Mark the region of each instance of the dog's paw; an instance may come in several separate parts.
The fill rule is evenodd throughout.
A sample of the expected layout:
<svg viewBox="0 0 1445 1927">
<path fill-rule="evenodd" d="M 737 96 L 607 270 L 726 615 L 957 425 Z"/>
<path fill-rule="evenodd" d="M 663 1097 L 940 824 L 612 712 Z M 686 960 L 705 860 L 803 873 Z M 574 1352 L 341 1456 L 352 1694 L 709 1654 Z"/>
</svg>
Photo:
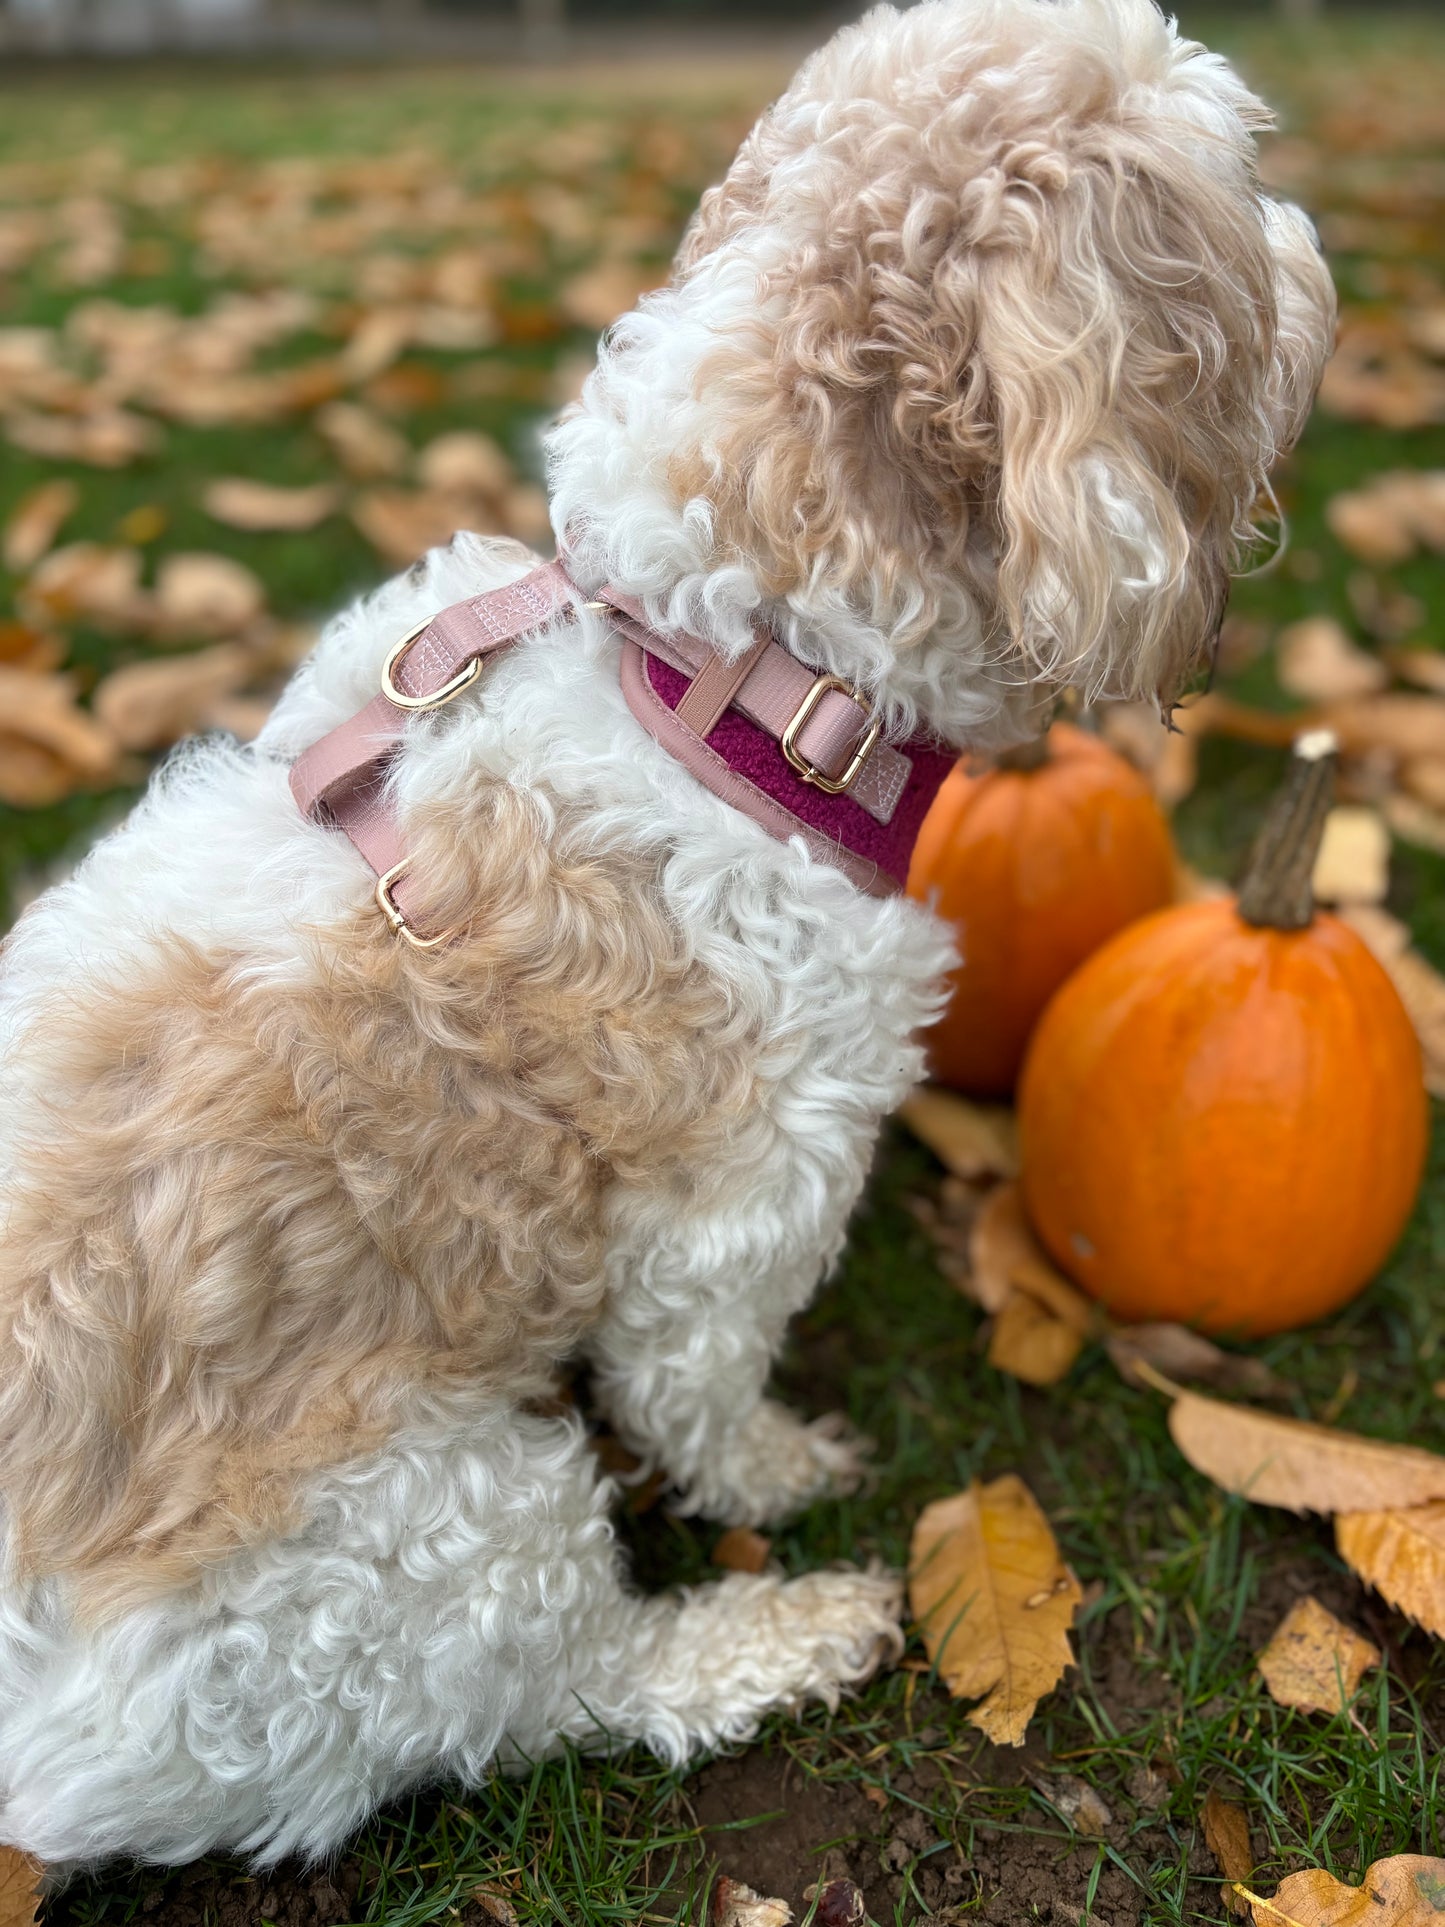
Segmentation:
<svg viewBox="0 0 1445 1927">
<path fill-rule="evenodd" d="M 901 1656 L 905 1642 L 901 1624 L 904 1601 L 903 1577 L 873 1561 L 868 1568 L 840 1567 L 808 1575 L 785 1586 L 779 1601 L 787 1627 L 778 1630 L 803 1642 L 810 1651 L 812 1672 L 802 1696 L 820 1698 L 834 1710 L 843 1690 L 861 1685 L 883 1666 Z"/>
<path fill-rule="evenodd" d="M 872 1442 L 857 1432 L 840 1412 L 806 1423 L 777 1401 L 762 1401 L 710 1466 L 706 1467 L 683 1495 L 683 1509 L 701 1513 L 730 1525 L 761 1526 L 788 1517 L 815 1500 L 858 1490 L 867 1475 Z"/>
</svg>

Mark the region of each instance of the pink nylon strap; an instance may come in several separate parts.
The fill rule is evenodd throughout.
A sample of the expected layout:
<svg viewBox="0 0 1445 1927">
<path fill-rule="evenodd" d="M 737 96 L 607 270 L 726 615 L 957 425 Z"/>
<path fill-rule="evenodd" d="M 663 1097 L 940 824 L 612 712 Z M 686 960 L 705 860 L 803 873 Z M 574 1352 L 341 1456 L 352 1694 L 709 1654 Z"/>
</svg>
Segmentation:
<svg viewBox="0 0 1445 1927">
<path fill-rule="evenodd" d="M 598 594 L 624 639 L 621 682 L 630 707 L 654 736 L 704 784 L 783 840 L 800 834 L 819 857 L 843 869 L 858 886 L 872 894 L 890 894 L 900 886 L 913 833 L 948 761 L 934 747 L 909 744 L 910 755 L 877 741 L 845 793 L 826 800 L 783 760 L 778 743 L 821 678 L 763 633 L 736 663 L 726 663 L 703 640 L 684 633 L 661 637 L 648 626 L 640 603 L 607 585 Z M 377 896 L 394 928 L 418 942 L 414 919 L 422 889 L 405 869 L 406 852 L 386 779 L 412 710 L 389 694 L 384 690 L 302 754 L 291 770 L 291 789 L 304 815 L 342 830 L 381 880 Z M 444 609 L 399 643 L 390 660 L 391 690 L 429 708 L 470 686 L 483 660 L 585 600 L 560 563 L 552 563 L 505 587 Z M 847 770 L 872 722 L 869 713 L 847 694 L 828 686 L 796 733 L 795 752 L 815 771 L 835 779 Z M 701 739 L 734 717 L 732 743 L 744 759 L 762 744 L 777 766 L 767 773 L 768 792 Z M 678 693 L 664 702 L 647 674 L 649 656 L 678 673 Z M 857 806 L 882 828 L 866 836 L 852 830 L 847 812 Z M 886 832 L 906 791 L 909 802 L 891 837 Z M 814 817 L 809 823 L 789 808 L 784 796 Z"/>
</svg>

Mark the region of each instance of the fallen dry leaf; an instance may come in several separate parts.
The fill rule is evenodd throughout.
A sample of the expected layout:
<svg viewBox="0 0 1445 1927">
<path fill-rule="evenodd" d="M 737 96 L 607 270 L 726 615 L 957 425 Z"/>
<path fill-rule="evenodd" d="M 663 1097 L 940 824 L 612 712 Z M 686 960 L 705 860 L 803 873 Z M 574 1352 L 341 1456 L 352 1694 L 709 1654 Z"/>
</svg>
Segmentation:
<svg viewBox="0 0 1445 1927">
<path fill-rule="evenodd" d="M 996 1744 L 1020 1745 L 1038 1700 L 1054 1688 L 1073 1659 L 1068 1633 L 1083 1592 L 1060 1555 L 1047 1519 L 1024 1483 L 1013 1474 L 929 1504 L 915 1524 L 909 1560 L 910 1602 L 930 1660 L 955 1698 L 983 1698 L 967 1717 Z"/>
<path fill-rule="evenodd" d="M 44 807 L 77 789 L 104 782 L 115 774 L 118 747 L 111 735 L 75 703 L 73 681 L 65 675 L 35 674 L 6 665 L 0 669 L 0 800 L 22 807 Z"/>
<path fill-rule="evenodd" d="M 320 408 L 313 418 L 313 424 L 347 474 L 358 480 L 381 480 L 401 475 L 410 464 L 413 450 L 404 436 L 359 403 L 335 401 Z"/>
<path fill-rule="evenodd" d="M 1104 1340 L 1112 1362 L 1127 1382 L 1140 1385 L 1151 1382 L 1138 1368 L 1141 1364 L 1171 1380 L 1194 1381 L 1263 1398 L 1282 1396 L 1288 1390 L 1262 1360 L 1226 1351 L 1212 1341 L 1182 1325 L 1167 1321 L 1113 1328 Z"/>
<path fill-rule="evenodd" d="M 1059 1383 L 1071 1371 L 1084 1342 L 1084 1333 L 1077 1325 L 1066 1322 L 1026 1289 L 1013 1290 L 993 1320 L 986 1357 L 991 1366 L 1037 1388 Z"/>
<path fill-rule="evenodd" d="M 1329 704 L 1313 720 L 1335 732 L 1345 753 L 1358 755 L 1378 748 L 1402 759 L 1445 756 L 1445 702 L 1426 695 L 1392 693 Z"/>
<path fill-rule="evenodd" d="M 158 449 L 163 439 L 156 423 L 127 411 L 112 409 L 78 417 L 15 412 L 9 415 L 4 424 L 5 435 L 12 444 L 30 454 L 53 461 L 72 461 L 101 468 L 121 468 Z"/>
<path fill-rule="evenodd" d="M 666 279 L 667 267 L 651 267 L 623 259 L 602 261 L 565 282 L 560 291 L 560 307 L 567 319 L 576 324 L 599 332 L 635 305 L 640 295 Z"/>
<path fill-rule="evenodd" d="M 1388 652 L 1389 665 L 1398 677 L 1436 695 L 1445 695 L 1445 651 L 1422 648 L 1409 649 L 1396 649 Z"/>
<path fill-rule="evenodd" d="M 760 1574 L 766 1569 L 772 1550 L 772 1541 L 764 1535 L 746 1527 L 734 1527 L 723 1532 L 715 1543 L 712 1554 L 712 1563 L 728 1570 Z"/>
<path fill-rule="evenodd" d="M 92 699 L 94 714 L 125 750 L 144 751 L 168 746 L 186 734 L 215 722 L 217 705 L 255 675 L 256 664 L 249 651 L 237 643 L 223 643 L 193 654 L 135 663 L 115 671 L 101 682 Z"/>
<path fill-rule="evenodd" d="M 155 586 L 156 632 L 159 639 L 178 640 L 220 639 L 236 635 L 253 623 L 265 610 L 265 588 L 255 573 L 231 557 L 203 552 L 169 554 L 159 565 Z"/>
<path fill-rule="evenodd" d="M 1395 794 L 1386 797 L 1383 804 L 1384 819 L 1390 831 L 1403 840 L 1440 854 L 1445 853 L 1445 813 L 1413 795 Z M 1409 767 L 1419 768 L 1419 762 Z"/>
<path fill-rule="evenodd" d="M 24 496 L 7 521 L 0 542 L 0 557 L 6 569 L 16 574 L 27 574 L 52 547 L 61 528 L 79 504 L 80 492 L 74 483 L 66 479 L 52 479 L 41 484 Z"/>
<path fill-rule="evenodd" d="M 1364 488 L 1336 496 L 1326 507 L 1327 522 L 1337 539 L 1361 560 L 1384 568 L 1407 560 L 1421 547 L 1445 550 L 1445 471 L 1394 471 L 1374 477 Z"/>
<path fill-rule="evenodd" d="M 743 1882 L 733 1880 L 724 1875 L 719 1877 L 713 1891 L 711 1905 L 711 1927 L 788 1927 L 794 1918 L 790 1906 L 783 1900 L 761 1896 Z"/>
<path fill-rule="evenodd" d="M 1086 1334 L 1098 1323 L 1098 1308 L 1056 1270 L 1038 1242 L 1026 1217 L 1020 1188 L 1014 1182 L 999 1186 L 986 1197 L 974 1220 L 970 1236 L 971 1281 L 966 1287 L 986 1311 L 1000 1312 L 1014 1289 L 1024 1290 L 1043 1301 L 1057 1315 Z"/>
<path fill-rule="evenodd" d="M 41 1864 L 31 1856 L 11 1846 L 0 1846 L 0 1927 L 32 1927 L 39 1908 L 39 1885 L 44 1870 Z"/>
<path fill-rule="evenodd" d="M 1243 1494 L 1254 1502 L 1301 1512 L 1339 1513 L 1421 1505 L 1445 1497 L 1445 1458 L 1425 1451 L 1216 1400 L 1186 1390 L 1176 1397 L 1167 1419 L 1173 1440 L 1190 1463 L 1227 1491 Z"/>
<path fill-rule="evenodd" d="M 1113 1822 L 1112 1811 L 1095 1788 L 1076 1776 L 1065 1774 L 1032 1776 L 1034 1783 L 1076 1833 L 1089 1838 L 1101 1838 Z"/>
<path fill-rule="evenodd" d="M 1248 1915 L 1250 1903 L 1237 1892 L 1235 1883 L 1248 1883 L 1253 1876 L 1254 1862 L 1247 1818 L 1242 1807 L 1221 1797 L 1211 1788 L 1200 1809 L 1200 1820 L 1207 1844 L 1225 1880 L 1223 1892 L 1224 1903 L 1230 1913 L 1242 1918 Z"/>
<path fill-rule="evenodd" d="M 1280 685 L 1290 694 L 1308 702 L 1322 702 L 1368 695 L 1383 689 L 1389 680 L 1389 668 L 1380 658 L 1359 648 L 1337 621 L 1324 615 L 1299 621 L 1282 630 L 1278 638 L 1276 668 Z"/>
<path fill-rule="evenodd" d="M 1435 1635 L 1445 1638 L 1445 1502 L 1438 1501 L 1414 1507 L 1343 1513 L 1335 1520 L 1338 1551 L 1354 1571 L 1389 1603 Z"/>
<path fill-rule="evenodd" d="M 1408 797 L 1423 804 L 1433 812 L 1445 814 L 1445 758 L 1417 758 L 1404 763 L 1398 770 L 1399 784 Z"/>
<path fill-rule="evenodd" d="M 1344 908 L 1340 914 L 1368 945 L 1391 978 L 1412 1021 L 1421 1046 L 1425 1086 L 1436 1096 L 1445 1097 L 1445 980 L 1410 943 L 1408 927 L 1376 906 L 1357 905 Z"/>
<path fill-rule="evenodd" d="M 986 1176 L 1013 1178 L 1018 1174 L 1018 1140 L 1016 1120 L 1012 1111 L 1003 1106 L 981 1105 L 933 1085 L 914 1090 L 898 1112 L 905 1125 L 957 1176 L 969 1179 Z"/>
<path fill-rule="evenodd" d="M 1338 805 L 1328 812 L 1311 882 L 1317 900 L 1327 904 L 1355 903 L 1378 904 L 1387 897 L 1389 880 L 1390 834 L 1384 818 L 1374 809 L 1352 805 Z"/>
<path fill-rule="evenodd" d="M 1248 1894 L 1255 1927 L 1435 1927 L 1445 1909 L 1445 1858 L 1420 1855 L 1397 1855 L 1369 1865 L 1359 1888 L 1345 1885 L 1323 1869 L 1309 1869 L 1287 1876 L 1271 1899 Z"/>
<path fill-rule="evenodd" d="M 208 515 L 229 527 L 250 531 L 304 532 L 316 527 L 338 509 L 341 491 L 333 485 L 324 483 L 306 487 L 278 487 L 242 478 L 219 478 L 206 486 L 201 501 Z"/>
<path fill-rule="evenodd" d="M 128 633 L 145 626 L 151 619 L 152 601 L 140 586 L 144 559 L 136 548 L 76 541 L 44 556 L 17 596 L 17 607 L 23 618 L 37 626 L 80 622 L 110 634 Z"/>
<path fill-rule="evenodd" d="M 1349 1706 L 1365 1672 L 1380 1664 L 1380 1651 L 1337 1618 L 1311 1595 L 1297 1601 L 1279 1624 L 1258 1659 L 1258 1667 L 1272 1698 L 1280 1705 L 1304 1712 L 1336 1713 Z M 1230 1878 L 1247 1879 L 1248 1875 L 1231 1873 Z"/>
<path fill-rule="evenodd" d="M 373 489 L 359 496 L 352 504 L 351 515 L 359 530 L 390 566 L 406 567 L 434 548 L 447 545 L 462 524 L 465 508 L 456 497 L 433 492 L 396 489 Z"/>
<path fill-rule="evenodd" d="M 479 1888 L 472 1890 L 471 1898 L 476 1904 L 485 1920 L 494 1923 L 494 1927 L 518 1927 L 517 1916 L 508 1897 L 494 1889 Z"/>
<path fill-rule="evenodd" d="M 514 483 L 512 464 L 494 438 L 475 431 L 459 430 L 441 435 L 422 449 L 417 458 L 417 476 L 426 488 L 443 493 L 474 495 L 501 500 Z"/>
</svg>

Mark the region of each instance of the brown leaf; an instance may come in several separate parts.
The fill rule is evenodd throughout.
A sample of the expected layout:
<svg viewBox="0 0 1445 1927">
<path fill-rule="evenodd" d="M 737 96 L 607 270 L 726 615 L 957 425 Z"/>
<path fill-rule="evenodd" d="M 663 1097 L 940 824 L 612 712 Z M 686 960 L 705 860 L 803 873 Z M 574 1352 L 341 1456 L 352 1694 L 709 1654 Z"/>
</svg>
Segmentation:
<svg viewBox="0 0 1445 1927">
<path fill-rule="evenodd" d="M 161 432 L 153 422 L 119 409 L 111 409 L 88 415 L 67 416 L 14 412 L 6 418 L 4 431 L 10 443 L 31 454 L 53 461 L 73 461 L 101 468 L 122 468 L 161 446 Z"/>
<path fill-rule="evenodd" d="M 292 488 L 274 486 L 240 477 L 217 479 L 206 486 L 201 501 L 210 517 L 228 526 L 249 531 L 303 532 L 314 528 L 336 511 L 340 501 L 340 491 L 332 484 Z"/>
<path fill-rule="evenodd" d="M 1282 1396 L 1288 1390 L 1262 1360 L 1226 1351 L 1210 1340 L 1178 1323 L 1160 1322 L 1113 1328 L 1105 1338 L 1106 1349 L 1117 1370 L 1129 1383 L 1144 1384 L 1149 1382 L 1136 1368 L 1142 1364 L 1172 1380 L 1190 1380 L 1262 1398 Z"/>
<path fill-rule="evenodd" d="M 357 527 L 388 564 L 395 567 L 406 567 L 431 549 L 448 544 L 460 525 L 464 509 L 455 497 L 426 491 L 372 489 L 355 499 L 350 510 Z"/>
<path fill-rule="evenodd" d="M 1400 1445 L 1182 1392 L 1170 1408 L 1168 1424 L 1176 1444 L 1192 1465 L 1227 1491 L 1243 1494 L 1255 1502 L 1301 1512 L 1337 1513 L 1419 1505 L 1445 1497 L 1445 1458 L 1410 1446 Z"/>
<path fill-rule="evenodd" d="M 1440 1501 L 1408 1508 L 1343 1513 L 1335 1520 L 1338 1550 L 1353 1570 L 1388 1602 L 1436 1636 L 1445 1638 L 1445 1502 Z"/>
<path fill-rule="evenodd" d="M 513 466 L 497 442 L 492 437 L 473 431 L 461 430 L 442 434 L 423 448 L 417 458 L 417 476 L 427 489 L 446 494 L 474 495 L 500 502 L 514 482 Z"/>
<path fill-rule="evenodd" d="M 169 640 L 194 640 L 232 637 L 251 625 L 265 610 L 265 590 L 259 578 L 241 563 L 225 555 L 198 552 L 173 554 L 162 560 L 157 574 L 155 596 L 158 637 Z"/>
<path fill-rule="evenodd" d="M 1378 904 L 1386 898 L 1389 882 L 1390 837 L 1386 822 L 1376 810 L 1359 806 L 1339 805 L 1328 812 L 1311 882 L 1317 899 L 1326 904 L 1355 903 Z"/>
<path fill-rule="evenodd" d="M 1060 1382 L 1072 1368 L 1084 1343 L 1083 1331 L 1060 1318 L 1026 1289 L 1013 1290 L 993 1321 L 986 1358 L 991 1366 L 1033 1386 L 1044 1387 Z"/>
<path fill-rule="evenodd" d="M 1356 755 L 1380 748 L 1400 758 L 1445 757 L 1445 703 L 1430 696 L 1394 693 L 1328 704 L 1314 720 L 1335 731 L 1345 752 Z"/>
<path fill-rule="evenodd" d="M 712 1554 L 712 1563 L 729 1570 L 752 1573 L 761 1573 L 766 1569 L 772 1550 L 772 1541 L 766 1536 L 746 1527 L 734 1527 L 723 1532 L 715 1543 Z"/>
<path fill-rule="evenodd" d="M 915 1525 L 909 1559 L 910 1602 L 930 1659 L 954 1697 L 984 1699 L 969 1715 L 970 1721 L 998 1744 L 1020 1745 L 1038 1700 L 1053 1689 L 1073 1659 L 1068 1633 L 1082 1595 L 1077 1580 L 1062 1561 L 1048 1522 L 1028 1488 L 1012 1474 L 928 1505 Z"/>
<path fill-rule="evenodd" d="M 67 479 L 54 479 L 41 484 L 24 496 L 7 521 L 0 542 L 0 557 L 6 569 L 17 574 L 27 574 L 52 547 L 60 529 L 78 505 L 81 496 L 75 484 Z"/>
<path fill-rule="evenodd" d="M 412 453 L 410 445 L 403 435 L 360 404 L 335 400 L 319 409 L 313 419 L 314 425 L 346 472 L 357 480 L 379 480 L 401 475 L 410 464 Z"/>
<path fill-rule="evenodd" d="M 567 319 L 577 325 L 600 332 L 636 304 L 640 295 L 666 279 L 667 268 L 644 266 L 633 261 L 613 259 L 603 261 L 566 281 L 560 290 L 560 307 Z"/>
<path fill-rule="evenodd" d="M 38 675 L 3 665 L 0 674 L 0 799 L 18 807 L 44 807 L 83 787 L 103 783 L 116 773 L 117 745 L 108 732 L 75 704 L 72 679 L 61 675 Z"/>
<path fill-rule="evenodd" d="M 1390 830 L 1402 840 L 1430 850 L 1438 854 L 1445 853 L 1445 814 L 1414 796 L 1397 794 L 1386 797 L 1383 806 L 1384 820 Z M 1420 768 L 1418 761 L 1410 767 Z"/>
<path fill-rule="evenodd" d="M 1270 1696 L 1282 1706 L 1305 1712 L 1337 1713 L 1349 1705 L 1365 1672 L 1380 1664 L 1379 1650 L 1333 1615 L 1311 1595 L 1299 1599 L 1281 1621 L 1257 1662 Z M 1246 1879 L 1247 1874 L 1231 1874 L 1231 1878 Z"/>
<path fill-rule="evenodd" d="M 1445 981 L 1421 954 L 1410 946 L 1408 929 L 1402 922 L 1375 906 L 1348 906 L 1340 914 L 1368 945 L 1391 978 L 1412 1021 L 1421 1046 L 1426 1087 L 1435 1095 L 1445 1097 Z"/>
<path fill-rule="evenodd" d="M 1445 815 L 1445 758 L 1417 758 L 1403 764 L 1398 771 L 1398 782 L 1410 798 L 1420 803 L 1433 812 Z"/>
<path fill-rule="evenodd" d="M 1399 1855 L 1374 1862 L 1366 1871 L 1361 1887 L 1347 1886 L 1323 1869 L 1308 1869 L 1285 1877 L 1271 1900 L 1249 1895 L 1255 1927 L 1434 1927 L 1445 1910 L 1445 1858 L 1420 1855 Z"/>
<path fill-rule="evenodd" d="M 1085 1837 L 1101 1838 L 1113 1823 L 1112 1811 L 1095 1788 L 1076 1776 L 1067 1773 L 1051 1776 L 1038 1775 L 1033 1782 L 1065 1819 L 1075 1832 Z"/>
<path fill-rule="evenodd" d="M 1016 1290 L 1041 1302 L 1053 1316 L 1085 1338 L 1102 1324 L 1100 1309 L 1057 1270 L 1038 1242 L 1028 1222 L 1018 1184 L 1008 1182 L 989 1194 L 975 1217 L 970 1236 L 971 1279 L 963 1285 L 988 1312 L 1001 1313 Z"/>
<path fill-rule="evenodd" d="M 114 671 L 100 683 L 92 699 L 93 712 L 125 750 L 145 751 L 170 745 L 183 736 L 214 721 L 218 704 L 254 675 L 255 663 L 249 652 L 237 643 L 222 643 L 195 654 L 135 663 Z"/>
<path fill-rule="evenodd" d="M 471 1898 L 477 1906 L 485 1920 L 494 1923 L 494 1927 L 518 1927 L 517 1916 L 508 1897 L 495 1889 L 477 1888 L 472 1891 Z"/>
<path fill-rule="evenodd" d="M 1230 1913 L 1240 1917 L 1247 1916 L 1250 1904 L 1235 1891 L 1235 1883 L 1248 1883 L 1253 1876 L 1254 1862 L 1247 1818 L 1241 1806 L 1225 1800 L 1211 1788 L 1201 1807 L 1200 1820 L 1207 1844 L 1225 1879 L 1223 1900 Z"/>
<path fill-rule="evenodd" d="M 36 1918 L 39 1906 L 39 1887 L 44 1870 L 42 1864 L 31 1856 L 11 1846 L 0 1846 L 0 1927 L 31 1927 Z"/>
<path fill-rule="evenodd" d="M 723 1875 L 719 1877 L 713 1891 L 711 1903 L 711 1927 L 787 1927 L 793 1919 L 792 1909 L 784 1900 L 761 1896 L 744 1883 Z"/>
<path fill-rule="evenodd" d="M 1319 615 L 1297 622 L 1282 630 L 1277 641 L 1277 673 L 1280 684 L 1289 694 L 1308 702 L 1323 702 L 1373 694 L 1389 682 L 1389 668 L 1379 657 L 1359 648 L 1335 619 Z"/>
<path fill-rule="evenodd" d="M 903 1103 L 898 1116 L 908 1127 L 955 1175 L 968 1179 L 984 1176 L 1016 1177 L 1018 1173 L 1018 1143 L 1016 1117 L 1006 1107 L 980 1105 L 933 1085 L 915 1090 Z"/>
<path fill-rule="evenodd" d="M 109 634 L 129 633 L 148 624 L 152 613 L 151 598 L 140 588 L 143 558 L 135 548 L 76 542 L 51 552 L 42 559 L 17 597 L 17 606 L 23 617 L 36 625 L 83 623 Z"/>
<path fill-rule="evenodd" d="M 1445 651 L 1423 648 L 1395 649 L 1388 652 L 1387 657 L 1390 666 L 1398 677 L 1436 695 L 1445 696 Z"/>
</svg>

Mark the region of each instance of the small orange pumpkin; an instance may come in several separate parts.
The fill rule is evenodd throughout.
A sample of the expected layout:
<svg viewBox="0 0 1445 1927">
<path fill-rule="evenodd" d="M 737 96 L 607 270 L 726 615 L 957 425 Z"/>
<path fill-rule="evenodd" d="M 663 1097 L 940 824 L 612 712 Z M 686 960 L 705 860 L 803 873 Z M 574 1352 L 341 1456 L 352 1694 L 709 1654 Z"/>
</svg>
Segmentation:
<svg viewBox="0 0 1445 1927">
<path fill-rule="evenodd" d="M 1419 1045 L 1397 991 L 1361 938 L 1339 918 L 1314 912 L 1309 880 L 1333 789 L 1333 738 L 1317 732 L 1300 740 L 1289 780 L 1262 832 L 1238 897 L 1170 907 L 1124 931 L 1091 957 L 1055 996 L 1035 1032 L 1019 1086 L 1023 1179 L 1026 1206 L 1041 1240 L 1061 1267 L 1121 1320 L 1177 1320 L 1211 1332 L 1255 1336 L 1295 1327 L 1331 1313 L 1364 1288 L 1400 1236 L 1418 1189 L 1426 1150 L 1427 1112 Z"/>
<path fill-rule="evenodd" d="M 936 908 L 957 927 L 963 963 L 953 975 L 950 1006 L 928 1040 L 933 1074 L 941 1081 L 980 1098 L 1011 1094 L 1030 1033 L 1051 994 L 1079 963 L 1119 929 L 1172 900 L 1175 862 L 1169 829 L 1143 777 L 1098 738 L 1061 722 L 1042 740 L 976 776 L 960 764 L 949 774 L 923 825 L 909 870 L 908 893 L 923 902 L 936 892 Z"/>
</svg>

